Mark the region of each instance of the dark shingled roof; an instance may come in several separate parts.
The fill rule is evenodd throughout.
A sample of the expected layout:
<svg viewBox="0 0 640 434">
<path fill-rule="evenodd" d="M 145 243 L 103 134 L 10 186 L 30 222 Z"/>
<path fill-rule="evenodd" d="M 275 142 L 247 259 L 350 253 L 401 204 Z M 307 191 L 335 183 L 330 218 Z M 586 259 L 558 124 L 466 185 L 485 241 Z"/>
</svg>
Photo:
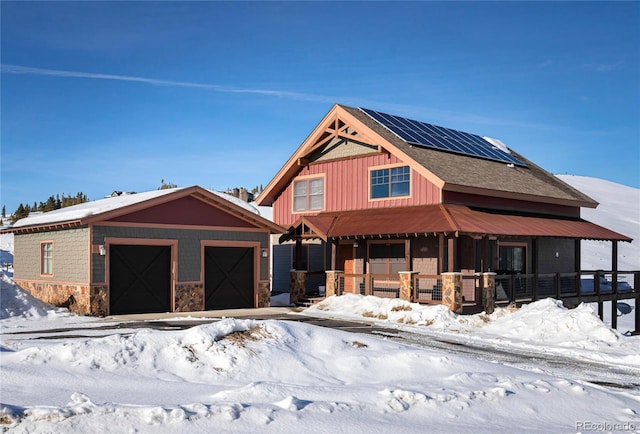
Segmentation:
<svg viewBox="0 0 640 434">
<path fill-rule="evenodd" d="M 597 203 L 592 199 L 528 160 L 521 155 L 511 151 L 514 156 L 526 164 L 527 168 L 516 166 L 511 168 L 505 163 L 423 147 L 411 145 L 398 137 L 358 108 L 338 105 L 342 108 L 432 173 L 445 183 L 444 190 L 458 190 L 466 188 L 470 188 L 510 193 L 580 202 L 581 206 L 596 207 Z"/>
</svg>

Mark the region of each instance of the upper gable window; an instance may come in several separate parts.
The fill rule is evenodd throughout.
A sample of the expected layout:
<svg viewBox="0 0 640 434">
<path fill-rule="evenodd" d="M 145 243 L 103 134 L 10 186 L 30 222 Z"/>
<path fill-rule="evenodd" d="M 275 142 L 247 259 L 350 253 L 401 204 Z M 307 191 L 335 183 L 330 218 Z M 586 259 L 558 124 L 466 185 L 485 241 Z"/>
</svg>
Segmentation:
<svg viewBox="0 0 640 434">
<path fill-rule="evenodd" d="M 41 275 L 53 275 L 53 242 L 42 242 L 41 245 Z"/>
<path fill-rule="evenodd" d="M 405 196 L 408 196 L 410 192 L 410 166 L 401 166 L 397 167 L 385 168 L 372 170 L 370 173 L 370 181 L 371 188 L 370 195 L 371 199 Z"/>
<path fill-rule="evenodd" d="M 293 212 L 309 211 L 322 210 L 324 206 L 324 180 L 323 176 L 318 178 L 310 178 L 299 180 L 294 182 L 293 195 Z"/>
</svg>

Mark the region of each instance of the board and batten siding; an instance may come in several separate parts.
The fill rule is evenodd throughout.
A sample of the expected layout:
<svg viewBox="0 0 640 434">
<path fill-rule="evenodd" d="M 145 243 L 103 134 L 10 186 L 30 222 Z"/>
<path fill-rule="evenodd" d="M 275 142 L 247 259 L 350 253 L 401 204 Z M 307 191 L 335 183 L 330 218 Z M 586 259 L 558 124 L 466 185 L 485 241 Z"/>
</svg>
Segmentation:
<svg viewBox="0 0 640 434">
<path fill-rule="evenodd" d="M 326 212 L 422 205 L 435 204 L 439 203 L 440 197 L 439 188 L 412 169 L 411 174 L 411 196 L 394 199 L 369 200 L 369 169 L 373 167 L 392 165 L 401 165 L 402 161 L 392 155 L 380 154 L 361 158 L 355 158 L 316 163 L 303 168 L 298 173 L 298 177 L 314 175 L 324 176 L 325 180 L 324 211 Z M 292 205 L 293 191 L 293 184 L 296 178 L 291 182 L 276 199 L 273 205 L 274 221 L 278 224 L 285 226 L 293 224 L 304 213 L 293 213 Z M 316 211 L 308 214 L 316 214 Z"/>
<path fill-rule="evenodd" d="M 14 278 L 19 279 L 60 283 L 89 284 L 89 231 L 87 226 L 78 228 L 22 234 L 15 234 L 14 239 Z M 53 241 L 53 275 L 41 275 L 40 245 L 45 241 Z"/>
</svg>

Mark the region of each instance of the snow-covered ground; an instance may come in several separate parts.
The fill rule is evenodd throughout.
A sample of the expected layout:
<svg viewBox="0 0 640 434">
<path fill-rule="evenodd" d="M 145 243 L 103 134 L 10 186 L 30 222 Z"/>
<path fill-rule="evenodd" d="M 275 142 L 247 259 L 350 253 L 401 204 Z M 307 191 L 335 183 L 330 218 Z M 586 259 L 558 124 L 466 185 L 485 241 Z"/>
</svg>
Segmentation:
<svg viewBox="0 0 640 434">
<path fill-rule="evenodd" d="M 440 432 L 476 433 L 517 432 L 640 432 L 640 387 L 619 388 L 600 385 L 532 361 L 528 367 L 395 342 L 379 336 L 349 333 L 292 321 L 224 319 L 182 330 L 157 330 L 137 327 L 107 319 L 79 317 L 36 300 L 17 287 L 10 278 L 2 277 L 0 284 L 0 428 L 5 432 L 62 432 L 66 433 L 113 432 L 164 433 L 182 432 L 367 433 L 409 433 Z M 548 357 L 604 365 L 640 376 L 640 336 L 631 336 L 612 329 L 598 319 L 589 305 L 568 310 L 552 299 L 542 300 L 519 309 L 498 308 L 493 315 L 458 316 L 441 306 L 425 306 L 394 300 L 352 295 L 330 298 L 301 314 L 372 322 L 419 336 L 444 336 L 503 351 L 535 352 Z M 583 217 L 635 238 L 634 244 L 621 243 L 620 253 L 628 256 L 619 268 L 640 269 L 637 245 L 640 215 L 630 204 L 639 193 L 633 188 L 618 206 L 625 211 L 610 213 L 605 222 L 584 213 Z M 583 249 L 583 268 L 610 268 L 599 264 L 603 248 Z M 602 199 L 586 188 L 580 188 L 604 205 L 619 192 L 616 185 Z M 633 328 L 630 314 L 619 318 L 621 331 Z M 586 184 L 602 184 L 601 180 L 585 179 Z M 281 295 L 274 303 L 287 304 Z"/>
<path fill-rule="evenodd" d="M 640 428 L 640 389 L 615 389 L 546 373 L 544 369 L 528 370 L 393 342 L 378 337 L 349 333 L 291 321 L 223 320 L 178 331 L 121 328 L 109 336 L 91 337 L 105 325 L 105 320 L 75 316 L 28 297 L 8 279 L 3 279 L 0 359 L 2 364 L 0 422 L 10 432 L 139 432 L 143 433 L 198 432 L 354 433 L 397 432 L 408 433 L 439 432 L 479 433 L 512 432 L 584 432 L 587 423 L 606 423 L 608 427 Z M 351 295 L 330 298 L 305 313 L 372 320 L 419 331 L 430 329 L 514 347 L 530 346 L 541 352 L 579 359 L 591 359 L 640 372 L 640 337 L 624 336 L 602 324 L 588 307 L 568 310 L 547 299 L 518 310 L 499 309 L 492 315 L 457 316 L 441 306 L 426 307 L 401 301 Z M 78 327 L 74 337 L 54 332 L 59 326 Z M 4 296 L 19 298 L 13 303 Z"/>
</svg>

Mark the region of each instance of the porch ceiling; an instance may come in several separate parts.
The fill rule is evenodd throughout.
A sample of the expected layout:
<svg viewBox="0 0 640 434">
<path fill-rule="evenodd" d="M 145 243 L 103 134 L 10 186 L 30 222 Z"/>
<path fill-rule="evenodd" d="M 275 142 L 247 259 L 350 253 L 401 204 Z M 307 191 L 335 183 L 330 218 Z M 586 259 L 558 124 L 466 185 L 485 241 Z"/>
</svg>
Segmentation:
<svg viewBox="0 0 640 434">
<path fill-rule="evenodd" d="M 487 212 L 473 209 L 461 205 L 441 204 L 435 205 L 395 208 L 372 209 L 343 212 L 321 213 L 315 216 L 305 216 L 300 218 L 282 238 L 287 239 L 295 239 L 301 225 L 312 230 L 305 237 L 312 235 L 325 240 L 332 238 L 343 238 L 449 233 L 497 236 L 527 236 L 626 241 L 631 241 L 631 238 L 584 220 L 539 217 Z"/>
</svg>

